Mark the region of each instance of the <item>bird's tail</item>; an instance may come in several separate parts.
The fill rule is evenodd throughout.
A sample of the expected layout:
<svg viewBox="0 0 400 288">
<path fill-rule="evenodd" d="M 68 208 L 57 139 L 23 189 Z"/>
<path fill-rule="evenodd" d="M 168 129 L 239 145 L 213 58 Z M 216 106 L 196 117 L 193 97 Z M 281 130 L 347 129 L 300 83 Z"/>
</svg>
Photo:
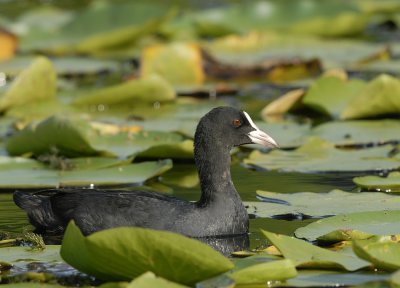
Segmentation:
<svg viewBox="0 0 400 288">
<path fill-rule="evenodd" d="M 51 204 L 49 195 L 32 194 L 19 191 L 15 191 L 13 195 L 13 199 L 15 204 L 27 212 L 30 221 L 32 225 L 36 228 L 35 231 L 36 233 L 45 234 L 59 234 L 63 232 L 63 226 L 57 218 L 53 210 Z"/>
</svg>

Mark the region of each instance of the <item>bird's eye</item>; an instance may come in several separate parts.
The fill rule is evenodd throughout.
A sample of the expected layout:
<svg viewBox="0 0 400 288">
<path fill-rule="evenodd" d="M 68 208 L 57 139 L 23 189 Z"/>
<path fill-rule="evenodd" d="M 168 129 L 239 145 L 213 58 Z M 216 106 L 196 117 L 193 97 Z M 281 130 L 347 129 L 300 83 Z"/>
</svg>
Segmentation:
<svg viewBox="0 0 400 288">
<path fill-rule="evenodd" d="M 242 121 L 240 119 L 237 119 L 233 120 L 233 126 L 238 127 L 240 127 L 242 125 Z"/>
</svg>

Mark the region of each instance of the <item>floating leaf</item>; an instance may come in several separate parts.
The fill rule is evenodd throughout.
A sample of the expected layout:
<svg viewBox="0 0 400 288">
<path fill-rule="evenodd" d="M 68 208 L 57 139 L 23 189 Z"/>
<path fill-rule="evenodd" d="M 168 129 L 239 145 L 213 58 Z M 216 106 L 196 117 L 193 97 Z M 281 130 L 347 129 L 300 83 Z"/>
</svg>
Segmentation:
<svg viewBox="0 0 400 288">
<path fill-rule="evenodd" d="M 172 43 L 167 45 L 158 45 L 145 48 L 142 53 L 141 74 L 145 77 L 150 75 L 157 74 L 161 76 L 173 85 L 198 85 L 203 83 L 205 78 L 202 61 L 202 56 L 200 48 L 193 44 Z"/>
<path fill-rule="evenodd" d="M 297 274 L 296 268 L 291 260 L 278 260 L 276 261 L 268 262 L 254 265 L 235 271 L 228 276 L 233 278 L 237 284 L 258 284 L 265 283 L 272 280 L 279 281 L 285 280 L 296 276 Z"/>
<path fill-rule="evenodd" d="M 280 235 L 262 230 L 263 235 L 275 246 L 277 247 L 286 259 L 292 260 L 297 267 L 310 268 L 323 268 L 353 271 L 369 266 L 369 263 L 354 256 L 341 254 L 315 246 L 307 242 L 284 235 Z"/>
<path fill-rule="evenodd" d="M 358 185 L 359 187 L 370 190 L 375 190 L 395 192 L 400 192 L 400 172 L 394 171 L 396 172 L 391 172 L 387 177 L 371 176 L 366 176 L 356 177 L 353 179 L 354 183 Z"/>
<path fill-rule="evenodd" d="M 295 108 L 296 104 L 298 106 L 302 98 L 304 97 L 305 93 L 304 89 L 297 89 L 288 92 L 266 106 L 265 106 L 261 112 L 261 114 L 262 118 L 266 121 L 271 117 L 284 114 Z"/>
<path fill-rule="evenodd" d="M 57 263 L 64 263 L 60 256 L 60 245 L 46 245 L 46 248 L 43 250 L 38 250 L 27 247 L 20 246 L 14 247 L 8 247 L 0 248 L 0 262 L 5 262 L 9 263 L 14 266 L 12 267 L 23 268 L 30 263 L 41 262 L 52 264 Z"/>
<path fill-rule="evenodd" d="M 243 161 L 247 164 L 269 170 L 292 171 L 297 171 L 305 173 L 314 172 L 336 172 L 371 171 L 392 170 L 400 167 L 400 158 L 396 157 L 388 157 L 392 147 L 389 145 L 359 150 L 342 150 L 337 148 L 331 143 L 316 137 L 312 137 L 307 140 L 304 145 L 293 151 L 287 151 L 275 150 L 267 154 L 258 151 L 254 151 Z"/>
<path fill-rule="evenodd" d="M 141 101 L 145 103 L 151 103 L 161 101 L 170 101 L 176 98 L 175 92 L 170 84 L 165 80 L 159 76 L 154 74 L 146 77 L 135 80 L 131 80 L 126 82 L 109 87 L 103 88 L 88 94 L 77 97 L 72 103 L 76 105 L 132 105 L 137 104 L 137 101 Z"/>
<path fill-rule="evenodd" d="M 341 119 L 350 119 L 363 118 L 389 114 L 398 114 L 400 111 L 400 80 L 388 75 L 381 75 L 370 82 L 364 87 L 357 97 L 353 98 L 342 112 L 340 116 Z"/>
<path fill-rule="evenodd" d="M 296 237 L 300 238 L 304 238 L 310 241 L 320 240 L 323 241 L 336 241 L 334 242 L 356 239 L 365 239 L 370 237 L 373 235 L 389 235 L 400 234 L 400 227 L 398 219 L 400 219 L 400 210 L 396 211 L 384 211 L 364 212 L 347 214 L 335 216 L 319 220 L 308 225 L 297 229 L 295 232 Z M 346 204 L 351 206 L 351 203 Z"/>
<path fill-rule="evenodd" d="M 136 164 L 127 164 L 126 161 L 118 161 L 109 158 L 107 162 L 105 159 L 97 158 L 74 159 L 70 164 L 73 168 L 76 164 L 75 170 L 63 171 L 52 169 L 41 163 L 36 161 L 22 158 L 16 158 L 2 157 L 0 165 L 0 189 L 52 188 L 73 186 L 108 185 L 115 185 L 141 183 L 148 179 L 159 175 L 169 170 L 172 166 L 172 162 L 167 160 L 156 162 L 144 162 Z"/>
<path fill-rule="evenodd" d="M 305 215 L 315 217 L 320 217 L 347 214 L 349 213 L 349 207 L 351 207 L 351 212 L 384 211 L 388 211 L 399 210 L 400 201 L 400 197 L 384 193 L 372 192 L 353 193 L 336 190 L 326 193 L 319 193 L 303 192 L 290 194 L 284 193 L 278 193 L 263 191 L 257 191 L 258 196 L 265 202 L 245 202 L 249 207 L 247 211 L 260 217 L 270 217 L 280 215 L 293 215 L 298 216 Z"/>
<path fill-rule="evenodd" d="M 400 269 L 400 243 L 396 241 L 389 236 L 385 237 L 374 237 L 369 239 L 363 240 L 353 240 L 353 249 L 356 254 L 361 258 L 366 260 L 372 262 L 376 268 L 390 271 L 394 271 Z"/>
<path fill-rule="evenodd" d="M 52 64 L 46 57 L 37 57 L 29 67 L 20 73 L 6 92 L 0 99 L 0 110 L 3 111 L 12 107 L 32 103 L 37 101 L 53 99 L 55 97 L 56 89 L 56 78 L 57 76 Z"/>
<path fill-rule="evenodd" d="M 83 272 L 93 275 L 101 279 L 114 280 L 129 280 L 146 272 L 150 271 L 161 277 L 172 281 L 189 285 L 225 272 L 233 267 L 232 262 L 208 246 L 200 242 L 175 233 L 132 227 L 116 228 L 97 232 L 89 236 L 84 237 L 77 226 L 72 221 L 67 228 L 61 249 L 61 255 L 66 262 Z"/>
<path fill-rule="evenodd" d="M 0 50 L 0 61 L 7 59 L 9 59 L 13 57 L 16 51 L 17 47 L 18 40 L 16 36 L 13 34 L 2 29 L 0 31 L 0 43 L 2 44 Z"/>
<path fill-rule="evenodd" d="M 99 286 L 99 288 L 133 288 L 137 287 L 144 288 L 151 288 L 155 287 L 162 288 L 183 288 L 187 287 L 174 282 L 172 282 L 160 277 L 156 277 L 155 273 L 150 272 L 146 272 L 136 278 L 130 282 L 109 282 Z"/>
<path fill-rule="evenodd" d="M 341 79 L 337 77 L 329 76 L 324 76 L 315 81 L 311 86 L 302 100 L 304 104 L 309 106 L 320 112 L 328 115 L 332 117 L 337 118 L 343 110 L 353 98 L 359 94 L 362 89 L 366 86 L 365 82 L 360 80 L 351 80 L 349 81 Z"/>
<path fill-rule="evenodd" d="M 364 120 L 342 121 L 329 122 L 319 125 L 312 129 L 310 134 L 339 145 L 352 145 L 381 144 L 394 141 L 400 141 L 400 135 L 396 132 L 400 130 L 400 120 L 392 120 L 386 119 L 384 120 Z"/>
</svg>

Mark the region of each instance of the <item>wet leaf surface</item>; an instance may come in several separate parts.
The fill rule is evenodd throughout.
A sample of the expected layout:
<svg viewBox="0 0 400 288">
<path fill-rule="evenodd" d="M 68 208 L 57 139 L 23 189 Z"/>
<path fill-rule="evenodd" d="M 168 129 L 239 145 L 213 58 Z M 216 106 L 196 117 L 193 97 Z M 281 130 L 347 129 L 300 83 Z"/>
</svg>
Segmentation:
<svg viewBox="0 0 400 288">
<path fill-rule="evenodd" d="M 369 266 L 369 263 L 360 259 L 355 256 L 346 255 L 324 249 L 301 240 L 290 237 L 269 232 L 263 230 L 262 232 L 267 239 L 275 246 L 276 246 L 283 255 L 285 259 L 291 259 L 297 267 L 310 268 L 318 268 L 353 271 Z"/>
<path fill-rule="evenodd" d="M 397 169 L 400 165 L 400 160 L 398 156 L 389 157 L 390 152 L 393 148 L 389 145 L 359 150 L 343 150 L 337 148 L 331 143 L 316 137 L 307 139 L 303 146 L 293 151 L 287 151 L 275 150 L 268 153 L 262 153 L 258 151 L 253 151 L 243 162 L 247 164 L 269 170 L 276 170 L 288 172 L 291 171 L 297 171 L 305 173 L 314 172 L 344 172 L 367 171 L 384 171 Z"/>
<path fill-rule="evenodd" d="M 367 239 L 374 235 L 400 235 L 400 225 L 398 222 L 400 215 L 400 210 L 388 211 L 382 211 L 353 213 L 340 215 L 319 220 L 296 230 L 295 235 L 299 238 L 303 238 L 312 241 L 318 240 L 332 242 L 356 239 Z"/>
<path fill-rule="evenodd" d="M 315 217 L 320 217 L 345 214 L 348 214 L 350 209 L 354 212 L 381 211 L 394 211 L 399 210 L 400 197 L 383 193 L 373 192 L 352 193 L 336 190 L 326 193 L 319 193 L 303 192 L 290 194 L 286 193 L 278 193 L 263 191 L 256 191 L 263 202 L 245 202 L 249 207 L 247 211 L 260 217 L 268 217 L 280 215 L 287 215 L 300 216 L 305 215 Z M 374 205 L 370 205 L 373 201 Z"/>
<path fill-rule="evenodd" d="M 400 172 L 394 171 L 396 172 L 391 172 L 387 177 L 371 176 L 366 176 L 356 177 L 353 179 L 354 183 L 361 187 L 361 188 L 371 190 L 375 190 L 391 192 L 400 192 Z"/>
</svg>

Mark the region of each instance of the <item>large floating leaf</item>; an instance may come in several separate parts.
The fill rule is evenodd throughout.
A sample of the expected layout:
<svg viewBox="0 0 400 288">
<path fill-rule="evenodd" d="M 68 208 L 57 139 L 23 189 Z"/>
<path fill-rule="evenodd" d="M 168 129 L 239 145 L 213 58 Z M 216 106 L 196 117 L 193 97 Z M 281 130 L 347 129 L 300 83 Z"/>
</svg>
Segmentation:
<svg viewBox="0 0 400 288">
<path fill-rule="evenodd" d="M 51 99 L 55 97 L 56 89 L 56 73 L 51 62 L 46 57 L 37 57 L 29 67 L 20 73 L 6 92 L 0 99 L 0 110 L 3 111 L 15 106 L 19 106 L 39 101 Z"/>
<path fill-rule="evenodd" d="M 61 249 L 61 255 L 65 261 L 81 271 L 100 278 L 110 280 L 129 280 L 148 271 L 152 272 L 159 276 L 175 282 L 191 285 L 202 280 L 215 276 L 233 268 L 232 262 L 208 246 L 200 242 L 175 233 L 139 228 L 116 228 L 97 232 L 85 238 L 77 227 L 72 221 L 67 228 Z"/>
<path fill-rule="evenodd" d="M 400 234 L 400 226 L 399 222 L 400 216 L 400 210 L 396 211 L 387 211 L 365 212 L 346 214 L 323 219 L 317 221 L 297 229 L 295 232 L 296 237 L 300 238 L 304 238 L 310 241 L 320 240 L 327 241 L 339 241 L 357 239 L 364 239 L 372 236 L 373 235 L 389 235 Z"/>
<path fill-rule="evenodd" d="M 306 215 L 316 217 L 347 214 L 351 211 L 352 212 L 382 211 L 399 210 L 400 201 L 400 197 L 383 193 L 373 192 L 351 193 L 338 190 L 334 190 L 328 193 L 317 193 L 305 192 L 289 194 L 285 193 L 278 193 L 263 191 L 256 191 L 264 202 L 245 202 L 249 205 L 248 212 L 254 214 L 260 217 L 269 217 L 279 215 Z"/>
<path fill-rule="evenodd" d="M 284 235 L 280 235 L 262 230 L 263 235 L 275 246 L 276 246 L 286 259 L 289 259 L 293 261 L 297 267 L 338 269 L 341 270 L 354 271 L 369 266 L 369 263 L 354 256 L 341 254 L 315 246 L 305 241 L 297 239 Z"/>
<path fill-rule="evenodd" d="M 359 120 L 347 121 L 327 122 L 312 129 L 310 134 L 321 138 L 336 144 L 337 145 L 358 145 L 375 143 L 378 144 L 386 143 L 392 141 L 400 141 L 400 135 L 396 132 L 400 130 L 400 120 L 391 120 L 387 119 L 385 120 Z"/>
<path fill-rule="evenodd" d="M 341 79 L 337 77 L 329 76 L 324 76 L 314 82 L 302 100 L 304 104 L 312 107 L 318 111 L 331 116 L 337 118 L 343 110 L 354 97 L 356 95 L 366 86 L 365 82 L 360 80 L 353 80 L 349 81 Z"/>
<path fill-rule="evenodd" d="M 6 262 L 16 267 L 21 268 L 26 266 L 27 264 L 35 262 L 56 263 L 64 263 L 60 256 L 60 245 L 46 245 L 46 248 L 43 250 L 38 250 L 20 246 L 18 247 L 8 247 L 0 248 L 0 262 Z"/>
<path fill-rule="evenodd" d="M 173 85 L 197 85 L 203 83 L 205 76 L 203 71 L 203 67 L 201 51 L 199 47 L 193 44 L 171 43 L 173 44 L 151 46 L 144 49 L 142 53 L 141 74 L 144 76 L 155 74 L 160 75 Z"/>
<path fill-rule="evenodd" d="M 400 172 L 394 171 L 396 172 L 391 172 L 387 177 L 371 176 L 366 176 L 356 177 L 353 179 L 354 183 L 361 187 L 361 188 L 368 189 L 388 191 L 395 192 L 400 192 Z"/>
<path fill-rule="evenodd" d="M 388 75 L 381 75 L 370 82 L 364 88 L 359 95 L 352 100 L 343 111 L 340 117 L 343 119 L 349 119 L 362 118 L 388 114 L 398 114 L 400 111 L 400 80 L 397 79 Z"/>
<path fill-rule="evenodd" d="M 296 268 L 291 260 L 278 260 L 254 265 L 235 271 L 228 276 L 233 278 L 237 284 L 257 284 L 266 283 L 267 281 L 276 280 L 282 281 L 296 276 L 297 274 Z"/>
<path fill-rule="evenodd" d="M 294 171 L 305 172 L 322 172 L 369 171 L 392 170 L 400 167 L 400 157 L 388 157 L 392 147 L 388 145 L 380 147 L 358 150 L 342 150 L 337 148 L 331 143 L 318 138 L 309 138 L 303 146 L 293 151 L 287 151 L 275 150 L 267 154 L 262 153 L 258 151 L 253 151 L 244 161 L 245 163 L 269 170 Z"/>
<path fill-rule="evenodd" d="M 68 164 L 76 168 L 69 171 L 63 171 L 52 169 L 43 164 L 36 161 L 22 158 L 13 158 L 3 157 L 0 166 L 0 188 L 4 189 L 33 188 L 52 188 L 72 186 L 113 185 L 141 183 L 148 179 L 159 175 L 167 171 L 172 167 L 172 162 L 168 160 L 157 162 L 144 162 L 136 164 L 127 164 L 123 161 L 116 162 L 115 159 L 88 158 L 84 159 L 74 159 Z"/>
<path fill-rule="evenodd" d="M 399 240 L 395 241 L 392 237 L 389 236 L 385 237 L 374 237 L 369 239 L 363 240 L 357 240 L 353 241 L 353 249 L 356 254 L 363 259 L 364 259 L 373 263 L 375 267 L 386 270 L 390 271 L 394 271 L 400 269 L 400 244 Z"/>
<path fill-rule="evenodd" d="M 161 101 L 170 101 L 176 98 L 175 92 L 170 84 L 164 79 L 157 75 L 152 74 L 146 77 L 135 80 L 131 80 L 126 82 L 109 87 L 103 88 L 85 95 L 80 96 L 74 99 L 73 104 L 78 105 L 135 105 L 139 101 L 146 103 L 151 103 Z"/>
</svg>

